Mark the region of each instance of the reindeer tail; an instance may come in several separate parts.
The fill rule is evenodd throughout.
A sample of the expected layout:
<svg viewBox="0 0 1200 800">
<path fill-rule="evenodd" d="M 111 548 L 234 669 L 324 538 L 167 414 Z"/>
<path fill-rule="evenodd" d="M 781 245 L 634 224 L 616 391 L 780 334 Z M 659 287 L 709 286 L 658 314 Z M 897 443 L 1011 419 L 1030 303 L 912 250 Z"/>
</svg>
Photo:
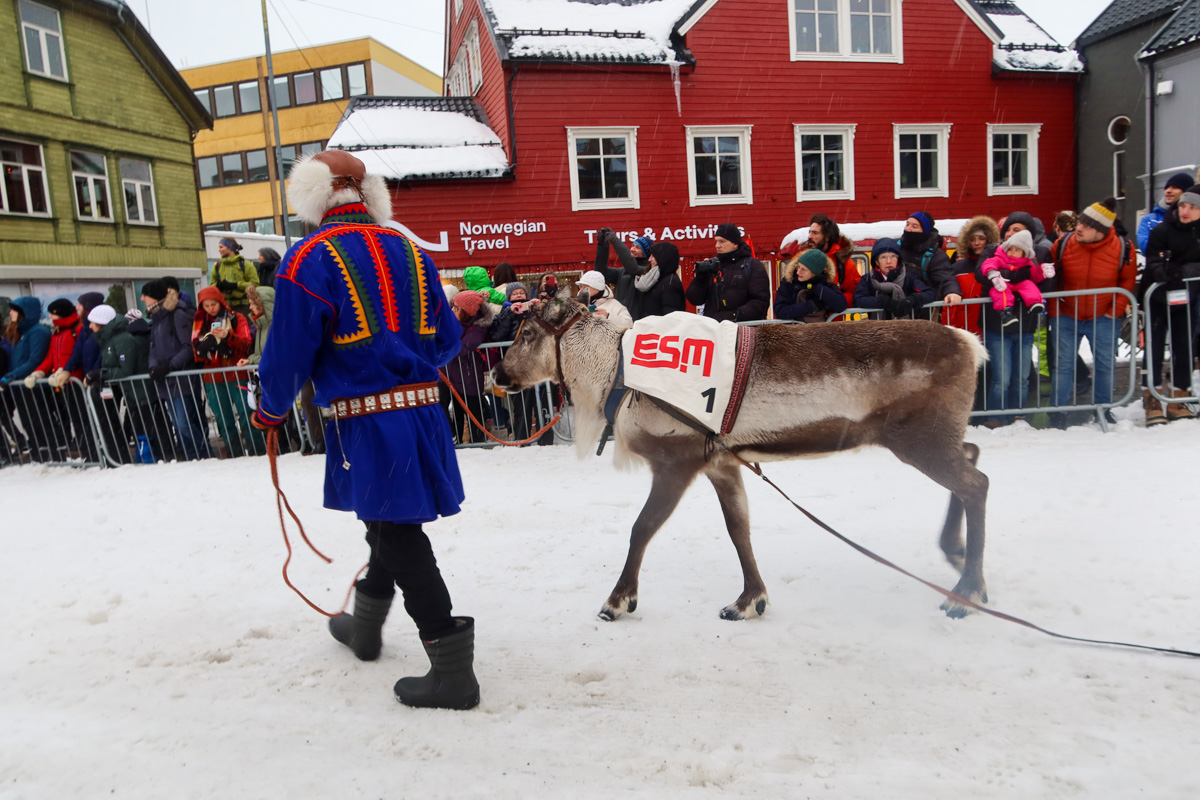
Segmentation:
<svg viewBox="0 0 1200 800">
<path fill-rule="evenodd" d="M 976 370 L 980 369 L 988 360 L 988 354 L 979 337 L 967 330 L 959 328 L 950 328 L 963 339 L 974 358 L 975 366 Z"/>
</svg>

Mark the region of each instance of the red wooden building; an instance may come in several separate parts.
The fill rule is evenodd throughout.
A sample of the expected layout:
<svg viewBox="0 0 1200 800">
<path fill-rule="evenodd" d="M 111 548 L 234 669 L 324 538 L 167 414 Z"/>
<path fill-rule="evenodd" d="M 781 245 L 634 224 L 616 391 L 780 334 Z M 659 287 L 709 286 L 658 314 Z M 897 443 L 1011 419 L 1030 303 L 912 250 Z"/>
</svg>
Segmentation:
<svg viewBox="0 0 1200 800">
<path fill-rule="evenodd" d="M 1079 61 L 1006 0 L 447 0 L 446 98 L 357 98 L 329 145 L 351 149 L 392 182 L 396 222 L 432 252 L 441 269 L 508 261 L 519 267 L 591 261 L 598 228 L 674 240 L 685 256 L 710 256 L 714 225 L 731 220 L 748 232 L 761 256 L 776 250 L 785 236 L 820 211 L 845 224 L 902 219 L 917 209 L 945 219 L 1024 210 L 1049 221 L 1056 211 L 1074 207 L 1074 93 Z"/>
</svg>

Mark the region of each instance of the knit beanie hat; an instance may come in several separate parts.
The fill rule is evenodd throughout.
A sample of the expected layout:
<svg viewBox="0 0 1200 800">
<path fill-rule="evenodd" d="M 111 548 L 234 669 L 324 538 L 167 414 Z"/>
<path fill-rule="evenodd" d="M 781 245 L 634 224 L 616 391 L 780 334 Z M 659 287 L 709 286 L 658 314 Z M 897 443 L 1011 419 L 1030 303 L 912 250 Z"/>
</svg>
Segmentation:
<svg viewBox="0 0 1200 800">
<path fill-rule="evenodd" d="M 213 300 L 224 306 L 225 304 L 222 293 L 218 287 L 214 286 L 209 286 L 201 289 L 197 295 L 197 303 L 200 304 L 207 300 Z"/>
<path fill-rule="evenodd" d="M 1181 172 L 1173 175 L 1167 180 L 1165 186 L 1169 188 L 1177 188 L 1185 192 L 1196 183 L 1190 174 L 1185 172 Z"/>
<path fill-rule="evenodd" d="M 87 318 L 89 322 L 101 325 L 106 325 L 117 317 L 115 309 L 109 305 L 101 304 L 92 309 L 89 313 Z"/>
<path fill-rule="evenodd" d="M 443 283 L 442 286 L 447 302 L 451 302 L 460 290 L 456 285 L 449 283 Z"/>
<path fill-rule="evenodd" d="M 525 291 L 527 301 L 530 297 L 530 290 L 523 282 L 510 282 L 505 289 L 506 299 L 511 301 L 513 293 L 518 290 Z"/>
<path fill-rule="evenodd" d="M 1011 247 L 1015 247 L 1020 248 L 1027 259 L 1033 259 L 1035 256 L 1035 252 L 1031 232 L 1023 230 L 1013 234 L 1002 245 L 1002 249 L 1006 250 Z"/>
<path fill-rule="evenodd" d="M 743 242 L 740 230 L 735 224 L 726 222 L 718 225 L 715 232 L 715 236 L 723 238 L 736 245 L 741 245 Z"/>
<path fill-rule="evenodd" d="M 83 307 L 85 317 L 93 309 L 100 304 L 104 303 L 105 297 L 101 292 L 87 292 L 80 295 L 77 303 Z"/>
<path fill-rule="evenodd" d="M 56 316 L 60 318 L 65 318 L 71 316 L 75 311 L 75 307 L 65 298 L 58 298 L 50 303 L 47 308 L 48 313 Z"/>
<path fill-rule="evenodd" d="M 634 244 L 637 244 L 641 249 L 645 257 L 648 257 L 650 250 L 654 240 L 647 236 L 642 236 L 634 239 Z"/>
<path fill-rule="evenodd" d="M 934 219 L 927 213 L 923 211 L 918 211 L 909 215 L 909 217 L 917 220 L 920 224 L 923 232 L 927 234 L 933 230 L 934 226 Z"/>
<path fill-rule="evenodd" d="M 145 283 L 142 288 L 142 295 L 160 302 L 166 298 L 168 291 L 167 285 L 163 280 L 155 279 Z"/>
<path fill-rule="evenodd" d="M 1113 225 L 1116 218 L 1115 210 L 1109 206 L 1110 200 L 1092 204 L 1079 213 L 1077 220 L 1077 224 L 1084 224 L 1098 231 L 1106 233 Z M 1115 201 L 1111 204 L 1115 206 Z"/>
<path fill-rule="evenodd" d="M 1186 203 L 1200 207 L 1200 184 L 1195 184 L 1186 189 L 1179 199 L 1178 203 Z"/>
<path fill-rule="evenodd" d="M 478 314 L 484 303 L 482 296 L 476 291 L 463 291 L 456 295 L 451 303 L 472 318 Z"/>
<path fill-rule="evenodd" d="M 810 248 L 802 253 L 797 262 L 808 269 L 814 276 L 819 277 L 825 274 L 828 263 L 827 257 L 821 250 L 814 248 Z"/>
</svg>

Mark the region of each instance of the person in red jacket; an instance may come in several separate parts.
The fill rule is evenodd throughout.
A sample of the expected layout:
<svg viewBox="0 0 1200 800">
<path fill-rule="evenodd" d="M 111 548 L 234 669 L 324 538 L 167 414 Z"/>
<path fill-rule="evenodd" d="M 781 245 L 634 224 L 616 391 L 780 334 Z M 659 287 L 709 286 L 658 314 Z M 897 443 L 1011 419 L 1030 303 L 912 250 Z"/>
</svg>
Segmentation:
<svg viewBox="0 0 1200 800">
<path fill-rule="evenodd" d="M 1128 308 L 1128 299 L 1123 295 L 1114 292 L 1055 299 L 1049 305 L 1056 354 L 1053 381 L 1053 406 L 1071 405 L 1076 357 L 1081 339 L 1087 338 L 1095 359 L 1093 402 L 1103 406 L 1111 403 L 1116 350 L 1121 320 Z M 1135 248 L 1120 238 L 1114 229 L 1116 201 L 1109 197 L 1103 203 L 1094 203 L 1079 213 L 1075 231 L 1054 243 L 1051 252 L 1052 263 L 1062 266 L 1053 279 L 1059 291 L 1121 288 L 1132 293 L 1136 278 Z M 1065 426 L 1066 418 L 1056 417 L 1054 421 L 1060 428 Z M 1104 413 L 1109 422 L 1116 422 L 1107 408 Z M 1085 403 L 1085 398 L 1074 398 L 1074 404 Z"/>
<path fill-rule="evenodd" d="M 200 307 L 194 315 L 192 341 L 196 361 L 214 372 L 203 377 L 209 406 L 214 416 L 230 457 L 241 457 L 244 453 L 235 417 L 239 418 L 247 449 L 254 455 L 266 454 L 265 443 L 261 432 L 252 427 L 243 384 L 248 372 L 216 371 L 236 366 L 238 361 L 248 356 L 253 340 L 246 317 L 230 308 L 220 290 L 213 285 L 199 290 L 198 297 Z"/>
<path fill-rule="evenodd" d="M 66 450 L 82 450 L 81 444 L 87 438 L 86 411 L 79 384 L 37 383 L 65 366 L 71 357 L 81 326 L 75 307 L 66 298 L 58 298 L 47 306 L 52 332 L 49 347 L 44 358 L 24 380 L 25 385 L 43 412 L 34 426 L 34 437 L 41 445 L 62 456 Z M 81 378 L 83 373 L 79 370 L 71 376 Z"/>
</svg>

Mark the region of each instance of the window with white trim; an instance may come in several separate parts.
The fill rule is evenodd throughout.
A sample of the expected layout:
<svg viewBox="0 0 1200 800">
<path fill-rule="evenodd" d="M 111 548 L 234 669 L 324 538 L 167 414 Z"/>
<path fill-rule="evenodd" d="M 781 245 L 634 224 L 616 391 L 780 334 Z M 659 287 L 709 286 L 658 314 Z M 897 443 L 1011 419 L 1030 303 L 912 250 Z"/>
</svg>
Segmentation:
<svg viewBox="0 0 1200 800">
<path fill-rule="evenodd" d="M 449 89 L 449 96 L 471 96 L 482 87 L 482 70 L 479 45 L 478 20 L 472 20 L 459 47 L 447 78 L 447 85 Z"/>
<path fill-rule="evenodd" d="M 925 125 L 908 125 L 894 124 L 894 158 L 895 198 L 922 197 L 948 197 L 948 142 L 951 124 Z"/>
<path fill-rule="evenodd" d="M 463 0 L 454 0 L 453 5 L 453 15 L 452 22 L 462 17 L 463 10 Z"/>
<path fill-rule="evenodd" d="M 121 158 L 118 163 L 120 171 L 126 211 L 126 219 L 130 224 L 153 225 L 157 223 L 152 174 L 150 163 L 140 160 Z"/>
<path fill-rule="evenodd" d="M 30 0 L 19 0 L 19 10 L 25 54 L 25 65 L 28 72 L 50 78 L 66 81 L 67 77 L 60 16 L 58 11 Z"/>
<path fill-rule="evenodd" d="M 752 185 L 750 139 L 752 126 L 686 126 L 690 202 L 691 206 L 734 204 L 752 204 Z"/>
<path fill-rule="evenodd" d="M 1015 125 L 988 124 L 988 141 L 991 165 L 991 177 L 988 188 L 988 195 L 1027 194 L 1038 194 L 1038 142 L 1041 124 Z"/>
<path fill-rule="evenodd" d="M 107 177 L 107 161 L 103 154 L 71 150 L 70 155 L 75 202 L 78 220 L 112 222 L 112 216 Z"/>
<path fill-rule="evenodd" d="M 50 216 L 49 194 L 41 145 L 14 140 L 0 139 L 0 172 L 2 176 L 0 183 L 0 213 L 39 216 Z"/>
<path fill-rule="evenodd" d="M 602 128 L 567 128 L 572 210 L 641 208 L 637 170 L 636 143 L 637 127 L 606 127 Z"/>
<path fill-rule="evenodd" d="M 833 60 L 903 62 L 901 6 L 902 0 L 789 0 L 789 31 L 791 46 L 791 60 Z"/>
<path fill-rule="evenodd" d="M 797 202 L 814 200 L 855 199 L 853 143 L 856 125 L 819 126 L 794 124 L 797 188 Z"/>
<path fill-rule="evenodd" d="M 1118 200 L 1124 200 L 1126 197 L 1125 184 L 1125 150 L 1118 150 L 1113 152 L 1113 197 Z"/>
</svg>

